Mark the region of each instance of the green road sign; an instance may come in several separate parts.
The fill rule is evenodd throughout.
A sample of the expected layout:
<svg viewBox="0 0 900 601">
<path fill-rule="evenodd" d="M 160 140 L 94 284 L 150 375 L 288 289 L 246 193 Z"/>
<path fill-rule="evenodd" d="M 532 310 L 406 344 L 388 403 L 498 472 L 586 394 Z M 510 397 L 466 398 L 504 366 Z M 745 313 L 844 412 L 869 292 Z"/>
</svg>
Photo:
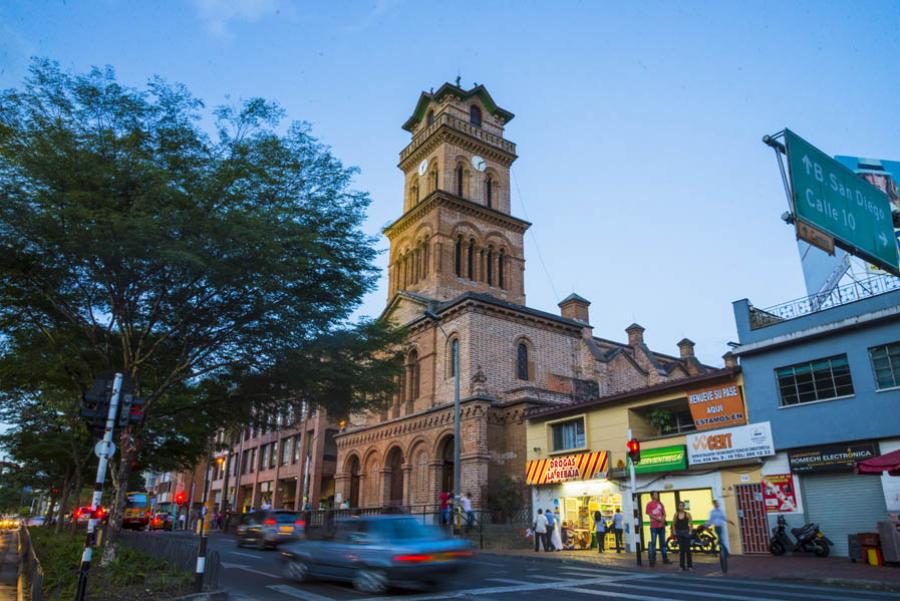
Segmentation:
<svg viewBox="0 0 900 601">
<path fill-rule="evenodd" d="M 686 454 L 685 444 L 651 449 L 642 449 L 640 461 L 635 467 L 635 474 L 646 473 L 677 471 L 687 469 Z M 628 461 L 630 465 L 630 459 Z"/>
<path fill-rule="evenodd" d="M 834 237 L 837 244 L 878 266 L 897 274 L 900 261 L 893 227 L 889 200 L 886 195 L 840 163 L 813 146 L 789 130 L 784 129 L 792 194 L 794 217 Z"/>
</svg>

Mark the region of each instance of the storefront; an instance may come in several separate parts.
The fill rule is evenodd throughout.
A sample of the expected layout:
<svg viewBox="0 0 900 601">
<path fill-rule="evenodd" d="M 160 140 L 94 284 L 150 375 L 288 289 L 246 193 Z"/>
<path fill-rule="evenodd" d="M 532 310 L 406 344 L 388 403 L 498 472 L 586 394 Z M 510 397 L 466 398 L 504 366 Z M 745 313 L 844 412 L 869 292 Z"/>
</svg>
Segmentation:
<svg viewBox="0 0 900 601">
<path fill-rule="evenodd" d="M 575 549 L 587 549 L 593 545 L 594 515 L 598 510 L 607 522 L 611 522 L 616 511 L 622 511 L 622 492 L 619 485 L 606 479 L 608 466 L 608 452 L 598 451 L 568 455 L 562 455 L 546 459 L 533 460 L 528 463 L 526 482 L 532 486 L 532 506 L 535 512 L 540 509 L 558 514 L 561 525 L 570 531 Z M 609 532 L 607 546 L 615 546 L 614 535 Z"/>
<path fill-rule="evenodd" d="M 877 523 L 886 519 L 888 513 L 881 477 L 854 474 L 854 462 L 880 455 L 878 441 L 858 441 L 789 450 L 787 456 L 790 470 L 799 480 L 801 493 L 805 503 L 805 512 L 796 516 L 804 519 L 791 521 L 797 524 L 801 521 L 818 523 L 821 529 L 834 543 L 832 554 L 845 557 L 848 553 L 848 535 L 863 532 L 875 532 Z"/>
</svg>

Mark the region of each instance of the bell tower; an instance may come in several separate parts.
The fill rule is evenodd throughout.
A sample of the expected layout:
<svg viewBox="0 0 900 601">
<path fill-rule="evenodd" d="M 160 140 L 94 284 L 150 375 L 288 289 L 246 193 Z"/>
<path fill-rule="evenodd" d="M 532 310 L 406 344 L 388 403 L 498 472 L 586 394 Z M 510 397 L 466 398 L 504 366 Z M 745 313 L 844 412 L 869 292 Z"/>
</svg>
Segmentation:
<svg viewBox="0 0 900 601">
<path fill-rule="evenodd" d="M 478 85 L 469 90 L 446 82 L 436 91 L 422 93 L 412 115 L 402 127 L 411 134 L 411 142 L 401 151 L 399 166 L 404 175 L 403 215 L 384 230 L 390 244 L 388 303 L 398 292 L 406 291 L 437 300 L 448 300 L 466 292 L 481 292 L 519 304 L 525 304 L 523 234 L 531 224 L 510 214 L 510 166 L 516 158 L 515 144 L 504 137 L 504 127 L 515 115 L 497 106 L 484 86 Z"/>
</svg>

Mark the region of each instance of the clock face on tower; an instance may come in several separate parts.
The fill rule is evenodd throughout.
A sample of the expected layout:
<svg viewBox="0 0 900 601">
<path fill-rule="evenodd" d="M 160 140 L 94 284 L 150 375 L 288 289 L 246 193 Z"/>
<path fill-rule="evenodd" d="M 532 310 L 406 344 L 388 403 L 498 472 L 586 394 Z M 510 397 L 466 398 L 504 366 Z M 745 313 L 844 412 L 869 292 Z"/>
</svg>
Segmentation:
<svg viewBox="0 0 900 601">
<path fill-rule="evenodd" d="M 427 170 L 428 166 L 428 161 L 427 159 L 423 159 L 419 165 L 418 169 L 418 173 L 420 176 L 424 176 Z"/>
<path fill-rule="evenodd" d="M 471 161 L 473 168 L 480 172 L 484 172 L 486 168 L 486 164 L 485 160 L 481 157 L 476 155 L 471 158 Z"/>
</svg>

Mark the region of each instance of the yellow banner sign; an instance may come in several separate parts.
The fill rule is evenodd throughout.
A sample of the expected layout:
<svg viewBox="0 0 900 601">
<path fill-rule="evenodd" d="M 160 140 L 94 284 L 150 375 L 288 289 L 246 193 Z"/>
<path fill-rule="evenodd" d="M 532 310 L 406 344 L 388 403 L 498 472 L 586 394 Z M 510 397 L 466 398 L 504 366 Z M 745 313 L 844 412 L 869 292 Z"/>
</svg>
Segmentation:
<svg viewBox="0 0 900 601">
<path fill-rule="evenodd" d="M 528 461 L 526 472 L 526 483 L 530 485 L 537 485 L 574 480 L 586 480 L 605 477 L 608 469 L 608 451 L 596 451 Z"/>
</svg>

